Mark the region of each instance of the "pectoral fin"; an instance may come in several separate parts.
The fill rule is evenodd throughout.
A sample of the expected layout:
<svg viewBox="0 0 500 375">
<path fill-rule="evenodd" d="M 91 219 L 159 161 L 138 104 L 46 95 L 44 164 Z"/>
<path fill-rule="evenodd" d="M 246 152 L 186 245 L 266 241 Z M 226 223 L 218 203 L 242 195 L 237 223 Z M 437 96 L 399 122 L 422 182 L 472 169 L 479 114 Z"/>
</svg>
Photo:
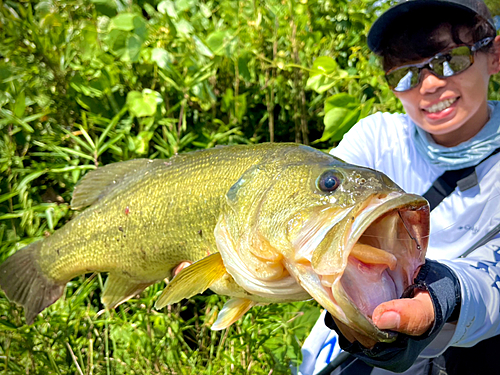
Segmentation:
<svg viewBox="0 0 500 375">
<path fill-rule="evenodd" d="M 123 277 L 116 274 L 109 274 L 109 275 L 106 281 L 103 294 L 101 298 L 102 303 L 109 309 L 112 309 L 143 291 L 148 286 L 152 283 L 138 283 L 128 277 Z"/>
<path fill-rule="evenodd" d="M 228 327 L 243 316 L 250 308 L 258 303 L 247 299 L 237 298 L 232 298 L 224 304 L 223 308 L 219 314 L 217 319 L 210 329 L 215 330 L 221 330 Z"/>
<path fill-rule="evenodd" d="M 183 269 L 179 272 L 167 286 L 155 304 L 156 309 L 160 309 L 166 306 L 180 301 L 185 298 L 189 298 L 195 295 L 203 292 L 207 289 L 215 282 L 221 278 L 226 272 L 220 253 L 214 253 Z"/>
</svg>

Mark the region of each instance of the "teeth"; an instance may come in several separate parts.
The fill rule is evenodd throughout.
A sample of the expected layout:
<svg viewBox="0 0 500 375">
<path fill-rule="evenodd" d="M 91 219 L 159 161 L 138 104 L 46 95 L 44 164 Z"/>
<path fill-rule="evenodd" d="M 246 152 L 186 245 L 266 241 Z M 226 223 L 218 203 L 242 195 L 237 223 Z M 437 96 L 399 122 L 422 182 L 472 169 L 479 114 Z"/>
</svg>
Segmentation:
<svg viewBox="0 0 500 375">
<path fill-rule="evenodd" d="M 431 113 L 435 113 L 441 111 L 442 111 L 452 105 L 457 99 L 458 98 L 452 98 L 454 99 L 450 99 L 442 101 L 426 109 L 427 112 Z"/>
</svg>

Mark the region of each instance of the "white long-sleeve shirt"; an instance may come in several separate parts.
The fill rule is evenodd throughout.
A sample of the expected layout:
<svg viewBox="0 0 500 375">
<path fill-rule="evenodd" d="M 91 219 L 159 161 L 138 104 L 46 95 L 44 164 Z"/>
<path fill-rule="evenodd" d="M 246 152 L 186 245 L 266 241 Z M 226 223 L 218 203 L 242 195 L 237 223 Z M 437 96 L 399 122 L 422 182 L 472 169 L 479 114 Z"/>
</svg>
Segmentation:
<svg viewBox="0 0 500 375">
<path fill-rule="evenodd" d="M 464 258 L 459 257 L 496 226 L 500 224 L 500 153 L 487 159 L 476 168 L 479 185 L 463 192 L 457 189 L 432 211 L 430 238 L 426 257 L 443 263 L 454 271 L 460 282 L 462 294 L 462 302 L 459 320 L 456 325 L 447 324 L 432 343 L 420 354 L 424 357 L 433 357 L 442 353 L 450 346 L 470 347 L 482 340 L 500 334 L 500 235 Z M 330 152 L 346 162 L 372 168 L 383 172 L 407 192 L 423 195 L 445 170 L 428 162 L 416 149 L 411 136 L 414 125 L 406 114 L 377 113 L 362 120 L 349 131 L 338 146 Z M 329 346 L 336 334 L 324 325 L 322 314 L 303 348 L 303 363 L 299 370 L 302 375 L 317 374 L 338 352 L 338 342 L 333 350 Z M 322 339 L 324 345 L 317 345 Z"/>
</svg>

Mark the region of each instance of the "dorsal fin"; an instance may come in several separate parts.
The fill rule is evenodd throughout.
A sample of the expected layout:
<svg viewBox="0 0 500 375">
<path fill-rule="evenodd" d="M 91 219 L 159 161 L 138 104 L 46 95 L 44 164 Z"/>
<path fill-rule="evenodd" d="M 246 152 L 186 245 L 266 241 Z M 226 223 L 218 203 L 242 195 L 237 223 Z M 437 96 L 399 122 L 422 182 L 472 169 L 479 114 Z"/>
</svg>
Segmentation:
<svg viewBox="0 0 500 375">
<path fill-rule="evenodd" d="M 92 204 L 108 193 L 117 186 L 127 175 L 143 168 L 151 161 L 148 159 L 135 159 L 127 161 L 114 163 L 99 168 L 86 174 L 74 189 L 71 204 L 72 209 L 78 209 L 83 208 Z"/>
</svg>

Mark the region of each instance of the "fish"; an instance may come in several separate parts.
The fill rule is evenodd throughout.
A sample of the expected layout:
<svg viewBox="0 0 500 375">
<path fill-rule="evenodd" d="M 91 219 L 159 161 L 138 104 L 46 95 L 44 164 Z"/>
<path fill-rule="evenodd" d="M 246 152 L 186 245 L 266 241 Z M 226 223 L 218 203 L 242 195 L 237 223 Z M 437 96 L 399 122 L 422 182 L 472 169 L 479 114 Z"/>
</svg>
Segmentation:
<svg viewBox="0 0 500 375">
<path fill-rule="evenodd" d="M 348 164 L 320 150 L 294 143 L 262 143 L 264 144 L 227 146 L 175 155 L 168 159 L 135 159 L 106 165 L 86 174 L 76 186 L 72 197 L 71 208 L 82 211 L 50 236 L 34 242 L 14 253 L 0 265 L 0 286 L 9 300 L 23 306 L 27 324 L 32 324 L 39 313 L 59 299 L 69 281 L 79 275 L 96 272 L 108 272 L 101 299 L 107 309 L 112 309 L 159 281 L 170 280 L 155 303 L 159 309 L 208 290 L 229 297 L 211 328 L 217 330 L 227 328 L 255 305 L 299 301 L 313 299 L 344 324 L 376 341 L 392 342 L 398 333 L 378 329 L 370 318 L 375 307 L 385 301 L 400 298 L 413 281 L 415 273 L 424 262 L 429 232 L 429 205 L 421 196 L 406 193 L 383 173 L 371 169 Z M 172 278 L 173 271 L 186 261 L 188 265 Z"/>
</svg>

